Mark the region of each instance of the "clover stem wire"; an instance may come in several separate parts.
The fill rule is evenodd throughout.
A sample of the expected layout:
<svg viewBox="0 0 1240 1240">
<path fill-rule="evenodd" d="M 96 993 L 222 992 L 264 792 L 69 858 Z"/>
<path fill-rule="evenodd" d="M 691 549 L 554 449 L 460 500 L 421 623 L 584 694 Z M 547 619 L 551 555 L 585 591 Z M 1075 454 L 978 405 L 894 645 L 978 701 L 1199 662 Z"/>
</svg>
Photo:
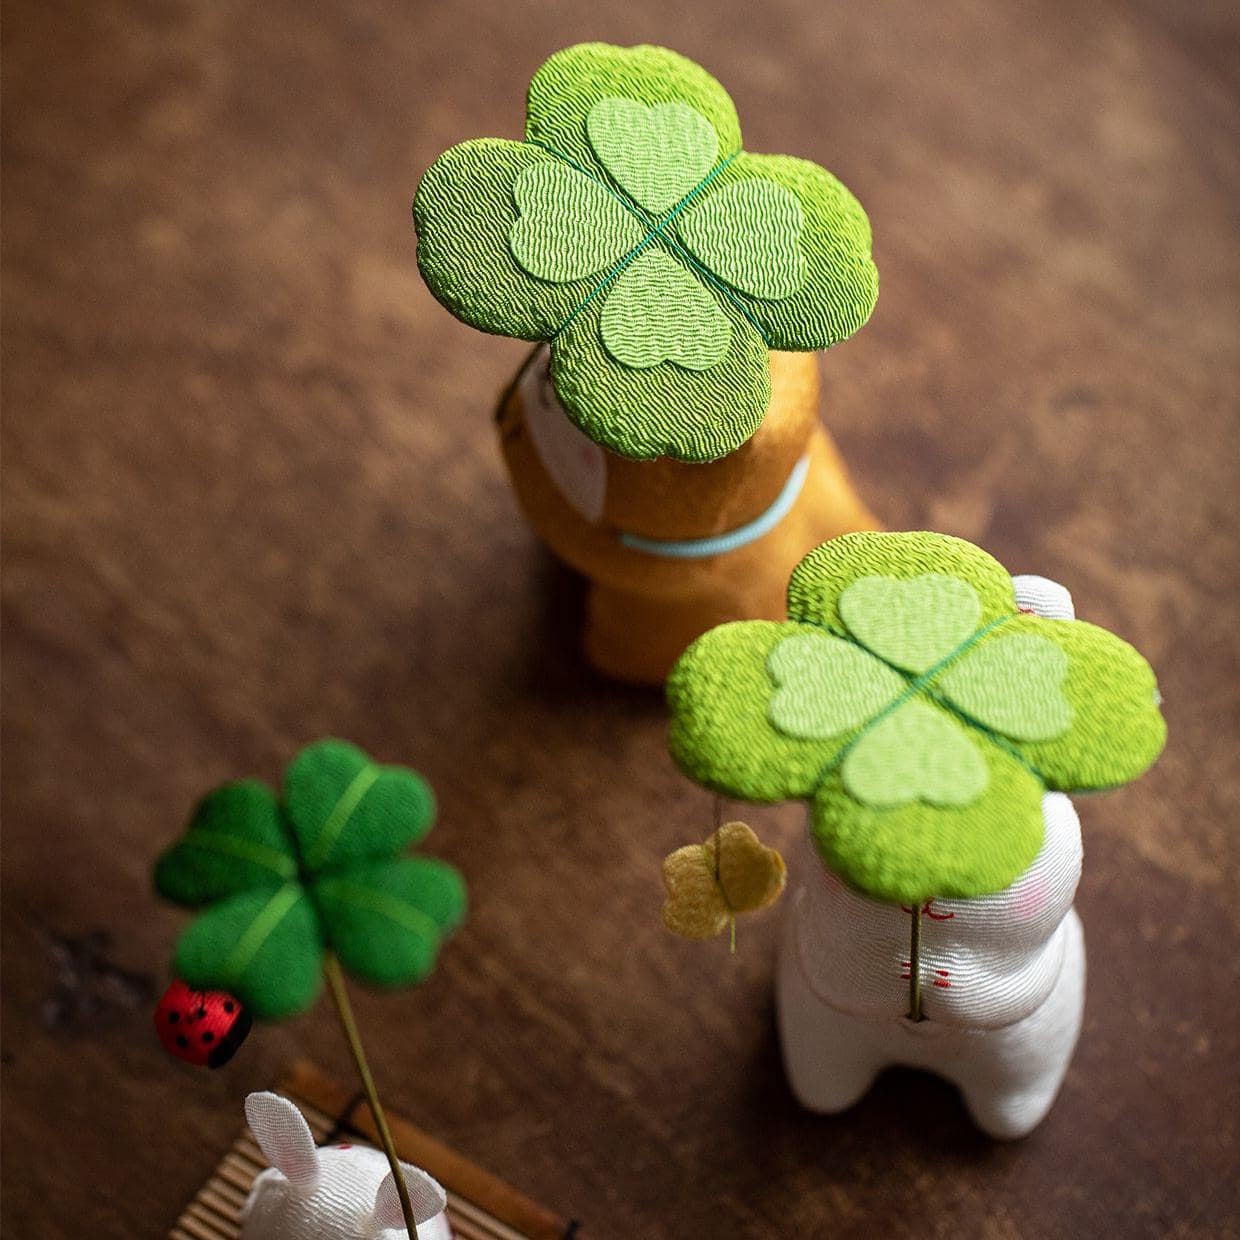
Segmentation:
<svg viewBox="0 0 1240 1240">
<path fill-rule="evenodd" d="M 416 1223 L 408 1190 L 395 1147 L 360 1038 L 340 965 L 334 954 L 328 953 L 324 960 L 323 971 L 377 1129 L 382 1147 L 387 1158 L 398 1196 L 409 1240 L 416 1240 Z"/>
<path fill-rule="evenodd" d="M 920 902 L 913 902 L 910 911 L 911 930 L 910 935 L 909 976 L 909 1009 L 906 1017 L 914 1022 L 919 1022 L 924 1019 L 922 1011 L 921 958 L 921 922 L 922 906 Z"/>
</svg>

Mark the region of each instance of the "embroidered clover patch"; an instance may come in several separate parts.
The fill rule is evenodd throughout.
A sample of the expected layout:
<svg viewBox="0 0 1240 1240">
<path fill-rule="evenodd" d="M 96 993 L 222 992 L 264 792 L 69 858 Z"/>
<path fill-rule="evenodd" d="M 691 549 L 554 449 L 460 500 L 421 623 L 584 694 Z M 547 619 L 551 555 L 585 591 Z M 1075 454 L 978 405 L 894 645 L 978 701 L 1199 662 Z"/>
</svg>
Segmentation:
<svg viewBox="0 0 1240 1240">
<path fill-rule="evenodd" d="M 1102 789 L 1132 780 L 1154 761 L 1166 736 L 1153 673 L 1134 648 L 1085 621 L 1049 620 L 1017 611 L 1011 578 L 993 558 L 962 540 L 930 533 L 848 535 L 817 548 L 797 566 L 789 586 L 788 622 L 735 622 L 710 631 L 685 652 L 668 682 L 672 754 L 685 773 L 723 795 L 766 801 L 797 797 L 810 801 L 813 836 L 826 862 L 854 887 L 876 898 L 905 901 L 982 895 L 1006 887 L 1030 864 L 1043 840 L 1042 793 Z"/>
<path fill-rule="evenodd" d="M 436 859 L 398 855 L 429 832 L 435 811 L 429 786 L 411 769 L 373 764 L 362 751 L 342 741 L 326 740 L 304 748 L 288 769 L 282 801 L 266 785 L 252 779 L 223 785 L 200 802 L 182 839 L 165 852 L 155 868 L 155 886 L 167 900 L 203 910 L 179 938 L 173 965 L 175 975 L 197 990 L 229 990 L 260 1019 L 277 1019 L 303 1012 L 315 999 L 322 980 L 324 953 L 331 950 L 351 974 L 374 985 L 397 986 L 420 981 L 431 971 L 440 943 L 464 918 L 465 888 L 455 869 Z"/>
<path fill-rule="evenodd" d="M 624 456 L 643 459 L 666 455 L 691 462 L 715 459 L 743 444 L 762 422 L 770 392 L 767 350 L 818 350 L 844 339 L 866 322 L 877 295 L 868 221 L 853 196 L 825 170 L 805 160 L 745 153 L 733 103 L 718 83 L 696 64 L 663 48 L 583 44 L 555 54 L 536 74 L 529 89 L 525 141 L 477 140 L 451 148 L 424 174 L 414 204 L 420 270 L 435 296 L 459 318 L 486 331 L 551 343 L 551 374 L 561 402 L 571 418 L 598 443 Z"/>
</svg>

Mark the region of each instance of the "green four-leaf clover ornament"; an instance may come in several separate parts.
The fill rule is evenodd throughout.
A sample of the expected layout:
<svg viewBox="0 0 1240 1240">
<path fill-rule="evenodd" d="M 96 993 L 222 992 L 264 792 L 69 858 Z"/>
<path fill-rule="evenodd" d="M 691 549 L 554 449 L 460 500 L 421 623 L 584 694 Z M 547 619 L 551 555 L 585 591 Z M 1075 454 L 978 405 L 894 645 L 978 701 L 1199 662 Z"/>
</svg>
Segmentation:
<svg viewBox="0 0 1240 1240">
<path fill-rule="evenodd" d="M 312 1004 L 321 986 L 325 954 L 330 950 L 357 979 L 381 986 L 404 986 L 424 979 L 433 967 L 440 941 L 460 923 L 465 913 L 465 887 L 457 871 L 439 860 L 399 855 L 427 834 L 434 818 L 434 799 L 427 783 L 410 769 L 374 764 L 360 749 L 341 741 L 324 740 L 303 749 L 287 770 L 282 799 L 261 782 L 250 780 L 226 784 L 207 795 L 194 812 L 184 837 L 160 857 L 154 874 L 158 892 L 172 901 L 203 910 L 180 937 L 173 960 L 174 973 L 194 989 L 227 991 L 241 1000 L 259 1020 L 295 1016 Z"/>
<path fill-rule="evenodd" d="M 810 802 L 812 835 L 825 862 L 849 884 L 876 899 L 907 901 L 978 896 L 1006 888 L 1033 860 L 1043 840 L 1042 796 L 1047 790 L 1091 792 L 1135 779 L 1155 760 L 1166 738 L 1154 674 L 1137 651 L 1107 631 L 1082 621 L 1048 619 L 1018 611 L 1011 577 L 991 556 L 964 541 L 932 533 L 853 533 L 820 546 L 801 561 L 789 582 L 788 621 L 728 623 L 705 634 L 684 654 L 668 680 L 672 755 L 687 775 L 724 795 L 760 801 L 802 798 Z"/>
<path fill-rule="evenodd" d="M 844 339 L 866 322 L 878 295 L 868 218 L 851 194 L 827 171 L 805 160 L 744 152 L 735 108 L 723 88 L 696 64 L 664 48 L 582 44 L 556 54 L 539 69 L 529 86 L 525 141 L 475 140 L 451 148 L 424 173 L 414 204 L 419 267 L 431 291 L 453 314 L 484 331 L 551 343 L 551 375 L 562 405 L 582 430 L 604 447 L 630 458 L 716 459 L 739 447 L 760 426 L 770 394 L 768 350 L 818 350 Z"/>
</svg>

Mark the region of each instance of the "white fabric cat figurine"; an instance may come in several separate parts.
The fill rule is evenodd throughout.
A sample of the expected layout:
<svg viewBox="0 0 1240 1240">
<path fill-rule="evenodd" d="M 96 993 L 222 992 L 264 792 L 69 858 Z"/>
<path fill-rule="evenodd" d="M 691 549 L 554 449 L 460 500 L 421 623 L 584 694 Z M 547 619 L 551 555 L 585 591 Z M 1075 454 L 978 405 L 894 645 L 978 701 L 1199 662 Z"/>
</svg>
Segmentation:
<svg viewBox="0 0 1240 1240">
<path fill-rule="evenodd" d="M 1030 1132 L 1046 1115 L 1060 1087 L 1081 1029 L 1086 962 L 1081 925 L 1073 906 L 1082 860 L 1080 825 L 1071 801 L 1061 793 L 1046 793 L 1043 802 L 1045 840 L 1031 867 L 1004 891 L 977 899 L 928 901 L 922 908 L 921 972 L 924 1021 L 908 1020 L 909 908 L 870 900 L 846 887 L 828 871 L 808 840 L 801 863 L 791 868 L 804 879 L 793 898 L 778 971 L 778 1010 L 785 1065 L 794 1094 L 809 1109 L 830 1114 L 848 1108 L 864 1096 L 880 1069 L 897 1064 L 932 1070 L 957 1084 L 977 1125 L 994 1138 L 1017 1138 Z M 1071 596 L 1062 586 L 1039 577 L 1015 577 L 1017 606 L 1054 619 L 1075 619 Z"/>
<path fill-rule="evenodd" d="M 245 1106 L 247 1121 L 257 1142 L 272 1166 L 257 1177 L 242 1212 L 241 1240 L 394 1240 L 406 1234 L 398 1195 L 384 1154 L 370 1147 L 345 1145 L 317 1148 L 304 1117 L 293 1103 L 269 1091 L 249 1094 Z M 418 1168 L 402 1163 L 420 1240 L 453 1240 L 445 1212 L 446 1196 L 438 1182 Z"/>
</svg>

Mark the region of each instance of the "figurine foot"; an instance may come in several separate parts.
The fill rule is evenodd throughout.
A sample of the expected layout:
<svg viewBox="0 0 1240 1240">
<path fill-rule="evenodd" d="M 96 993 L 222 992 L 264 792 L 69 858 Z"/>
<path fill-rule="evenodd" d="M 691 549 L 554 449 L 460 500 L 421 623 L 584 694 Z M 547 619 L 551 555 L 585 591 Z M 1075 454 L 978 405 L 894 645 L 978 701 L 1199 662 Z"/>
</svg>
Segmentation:
<svg viewBox="0 0 1240 1240">
<path fill-rule="evenodd" d="M 973 1060 L 965 1051 L 954 1070 L 945 1071 L 960 1087 L 966 1107 L 979 1129 L 995 1139 L 1010 1140 L 1027 1136 L 1047 1115 L 1060 1089 L 1079 1036 L 1083 1014 L 1085 961 L 1082 926 L 1074 909 L 1065 920 L 1066 942 L 1060 978 L 1047 1001 L 1028 1017 L 1011 1026 L 984 1034 L 984 1050 Z"/>
<path fill-rule="evenodd" d="M 813 994 L 802 971 L 795 946 L 786 944 L 781 956 L 777 977 L 778 1020 L 786 1075 L 796 1099 L 809 1110 L 825 1114 L 842 1112 L 857 1103 L 869 1090 L 881 1065 L 866 1037 L 865 1022 L 836 1011 Z"/>
</svg>

